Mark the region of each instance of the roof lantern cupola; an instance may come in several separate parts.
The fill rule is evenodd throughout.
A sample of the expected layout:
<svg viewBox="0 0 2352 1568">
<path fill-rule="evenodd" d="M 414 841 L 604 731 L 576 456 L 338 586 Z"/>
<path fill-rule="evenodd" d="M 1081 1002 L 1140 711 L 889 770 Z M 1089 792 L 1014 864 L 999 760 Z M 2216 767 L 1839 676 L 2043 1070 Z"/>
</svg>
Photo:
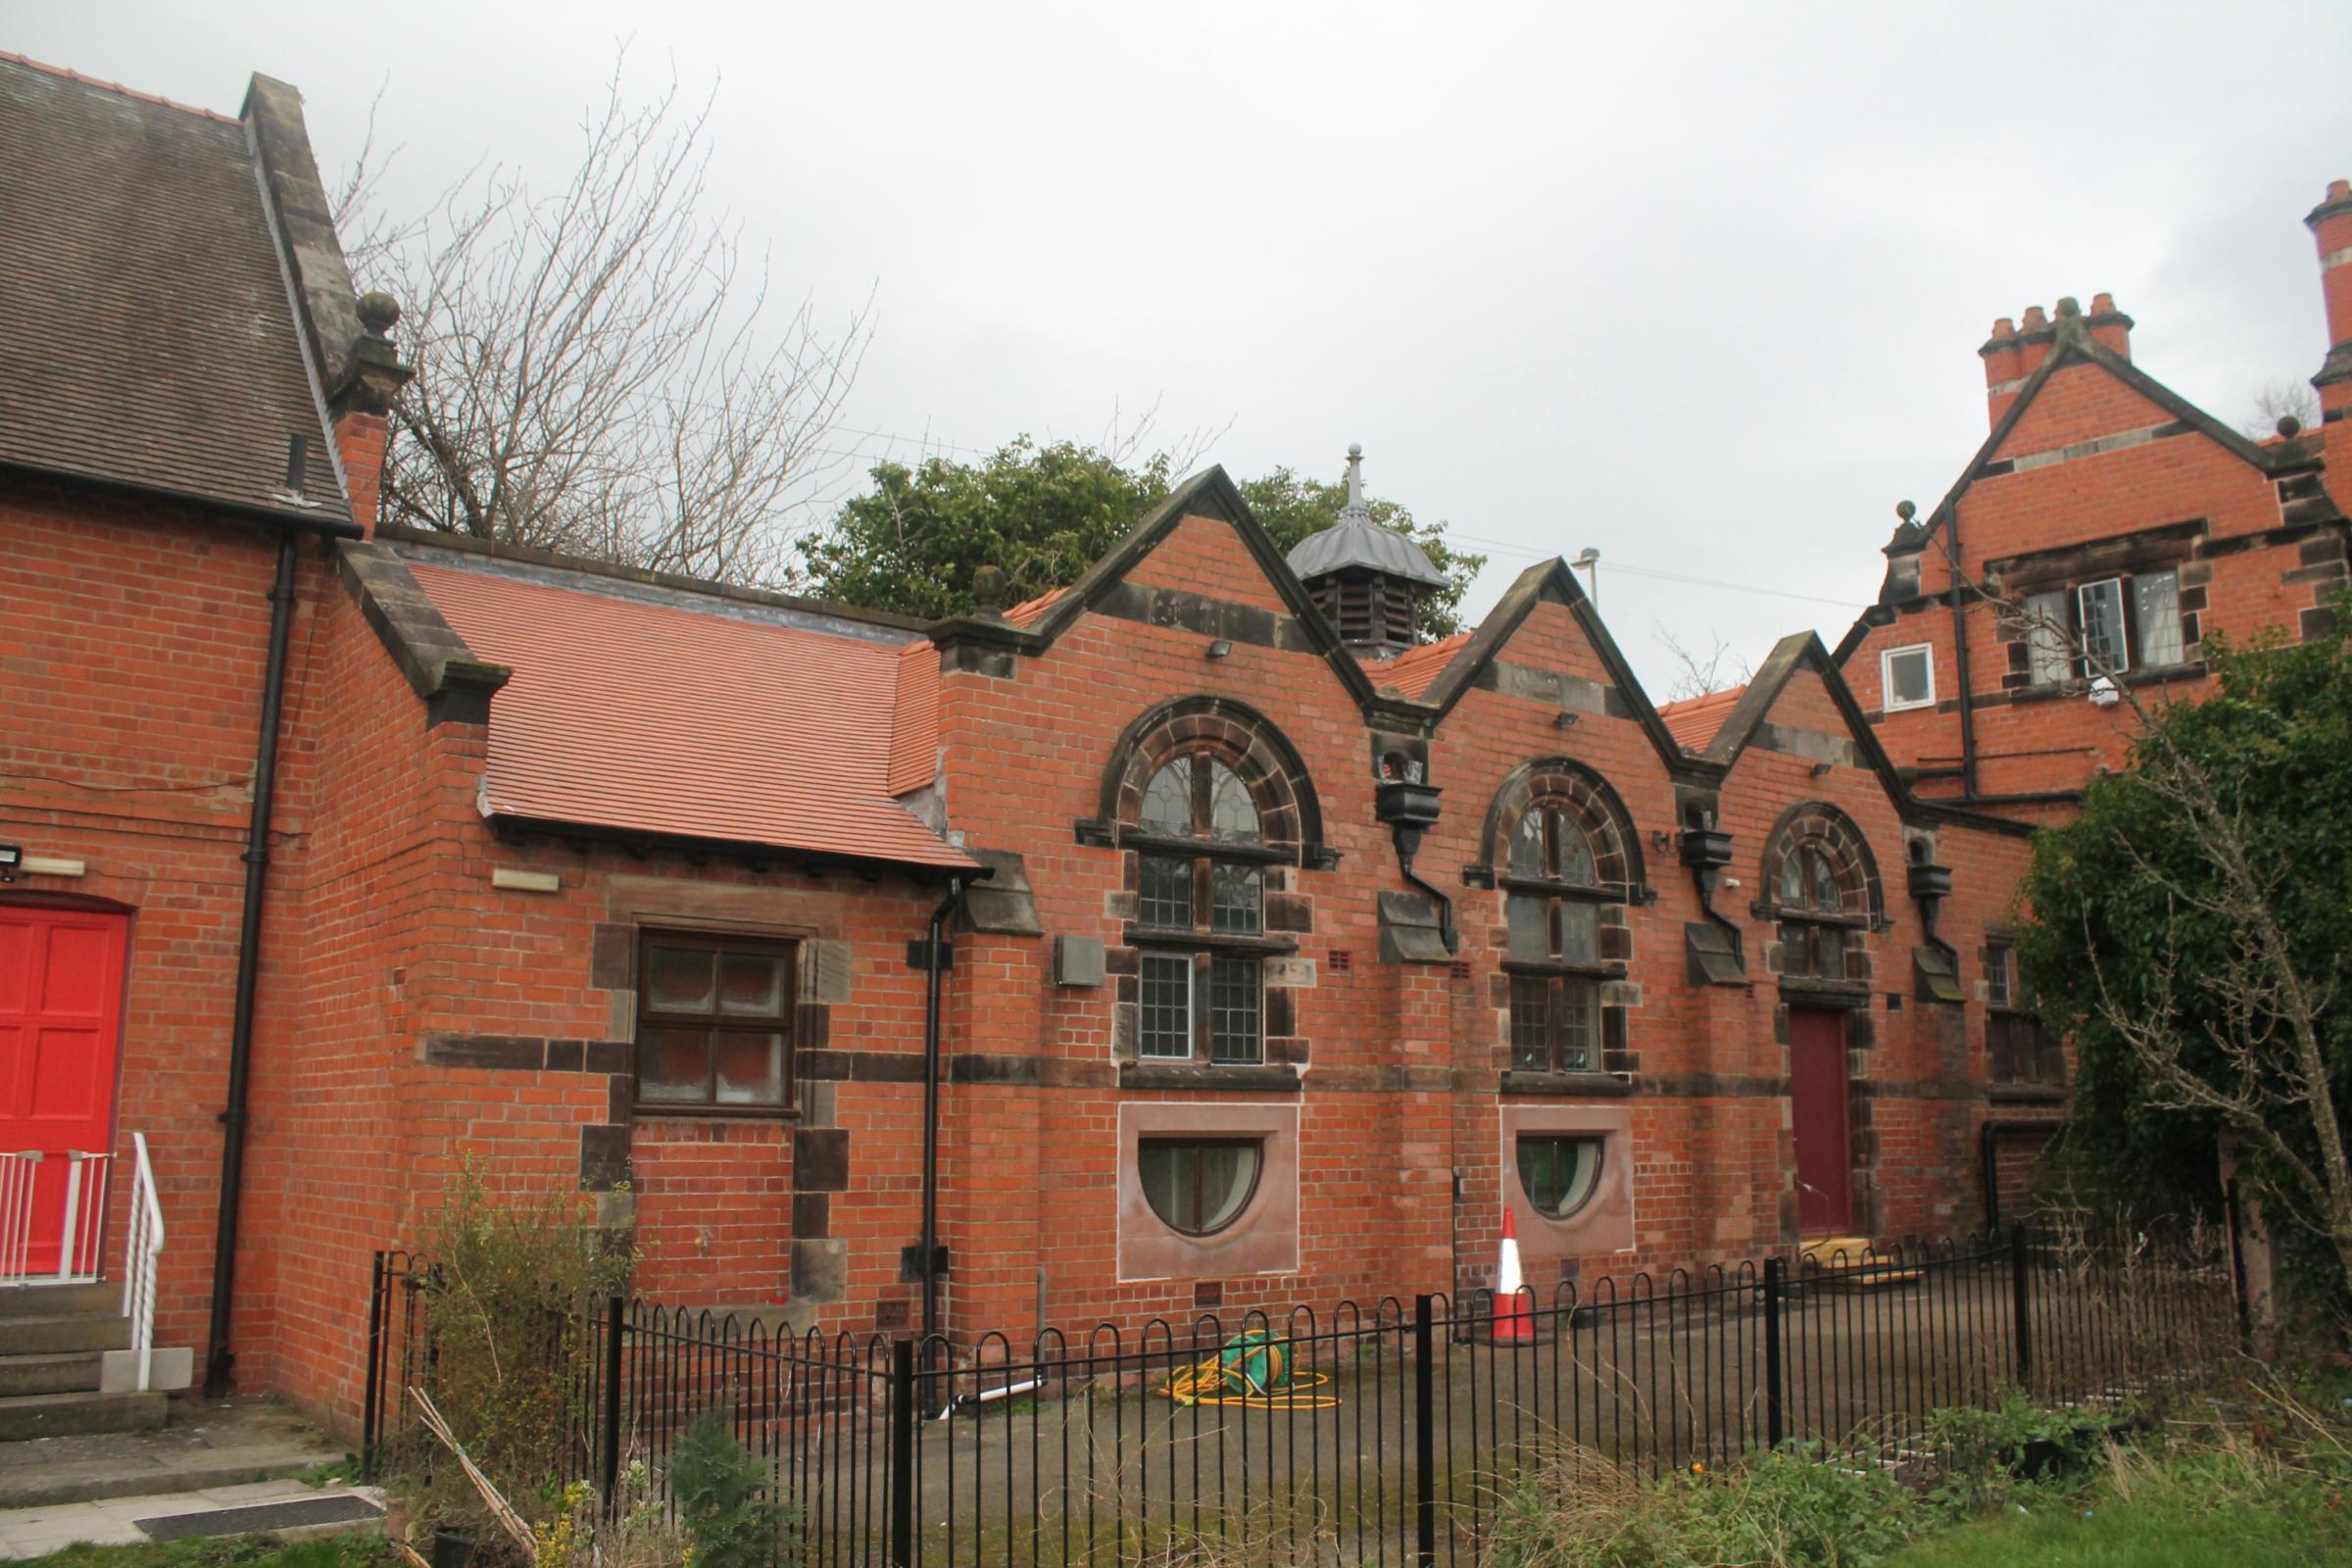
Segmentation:
<svg viewBox="0 0 2352 1568">
<path fill-rule="evenodd" d="M 1288 554 L 1288 564 L 1346 645 L 1362 657 L 1384 658 L 1415 645 L 1419 602 L 1426 593 L 1448 585 L 1421 548 L 1406 534 L 1375 523 L 1363 494 L 1360 445 L 1351 444 L 1348 453 L 1347 499 L 1335 525 L 1307 536 Z"/>
</svg>

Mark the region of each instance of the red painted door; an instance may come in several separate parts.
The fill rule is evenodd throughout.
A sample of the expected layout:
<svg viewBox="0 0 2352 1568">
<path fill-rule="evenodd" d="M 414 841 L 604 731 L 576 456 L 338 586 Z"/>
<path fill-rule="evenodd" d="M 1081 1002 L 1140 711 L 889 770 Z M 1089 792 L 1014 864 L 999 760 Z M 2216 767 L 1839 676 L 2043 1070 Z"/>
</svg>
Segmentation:
<svg viewBox="0 0 2352 1568">
<path fill-rule="evenodd" d="M 0 1268 L 48 1277 L 60 1274 L 70 1206 L 76 1243 L 74 1272 L 94 1272 L 103 1216 L 105 1160 L 92 1164 L 70 1159 L 74 1152 L 103 1155 L 112 1149 L 127 917 L 120 914 L 0 905 L 0 1156 L 13 1192 L 0 1193 L 0 1229 L 24 1227 L 26 1239 L 0 1260 Z M 32 1151 L 44 1156 L 37 1162 L 22 1158 Z"/>
<path fill-rule="evenodd" d="M 1847 1235 L 1851 1224 L 1850 1185 L 1851 1152 L 1848 1114 L 1848 1082 L 1843 1017 L 1836 1011 L 1791 1008 L 1789 1015 L 1792 1121 L 1798 1183 L 1799 1231 L 1806 1236 Z"/>
</svg>

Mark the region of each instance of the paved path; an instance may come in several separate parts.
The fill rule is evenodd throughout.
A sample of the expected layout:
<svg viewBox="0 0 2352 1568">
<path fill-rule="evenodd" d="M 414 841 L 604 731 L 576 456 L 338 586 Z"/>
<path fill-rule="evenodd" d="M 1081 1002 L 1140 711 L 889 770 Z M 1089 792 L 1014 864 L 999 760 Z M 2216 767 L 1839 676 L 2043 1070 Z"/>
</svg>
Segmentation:
<svg viewBox="0 0 2352 1568">
<path fill-rule="evenodd" d="M 374 1489 L 314 1488 L 293 1480 L 276 1480 L 209 1488 L 203 1490 L 0 1510 L 0 1559 L 13 1560 L 42 1556 L 77 1543 L 100 1544 L 132 1544 L 149 1539 L 133 1523 L 139 1519 L 328 1496 L 351 1489 L 380 1503 L 381 1494 Z M 351 1525 L 320 1526 L 320 1533 L 350 1529 Z M 289 1537 L 310 1532 L 281 1532 Z"/>
<path fill-rule="evenodd" d="M 286 1477 L 314 1465 L 343 1458 L 343 1451 L 282 1405 L 261 1401 L 219 1402 L 175 1400 L 168 1426 L 151 1432 L 72 1436 L 0 1444 L 0 1510 L 37 1509 L 64 1503 L 209 1489 Z"/>
</svg>

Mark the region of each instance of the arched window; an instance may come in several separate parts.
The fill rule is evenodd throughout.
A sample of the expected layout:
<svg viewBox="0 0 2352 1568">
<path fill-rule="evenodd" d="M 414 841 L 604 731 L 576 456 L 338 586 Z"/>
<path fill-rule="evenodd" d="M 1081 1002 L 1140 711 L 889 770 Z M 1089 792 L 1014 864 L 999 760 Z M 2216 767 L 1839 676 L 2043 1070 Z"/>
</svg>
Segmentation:
<svg viewBox="0 0 2352 1568">
<path fill-rule="evenodd" d="M 1312 919 L 1293 878 L 1301 866 L 1325 863 L 1318 804 L 1298 754 L 1263 716 L 1231 698 L 1197 696 L 1173 700 L 1137 715 L 1107 761 L 1099 820 L 1079 824 L 1080 842 L 1109 844 L 1127 853 L 1126 891 L 1132 902 L 1122 944 L 1134 966 L 1120 981 L 1118 1036 L 1137 1063 L 1263 1064 L 1275 1035 L 1284 1060 L 1304 1060 L 1291 995 L 1266 987 L 1266 960 L 1296 952 Z"/>
<path fill-rule="evenodd" d="M 1514 1071 L 1585 1072 L 1600 1065 L 1600 985 L 1621 970 L 1624 931 L 1620 907 L 1629 897 L 1628 829 L 1604 784 L 1573 764 L 1556 761 L 1522 769 L 1507 784 L 1491 823 L 1504 897 L 1504 971 L 1508 977 L 1510 1063 Z"/>
<path fill-rule="evenodd" d="M 1853 937 L 1873 925 L 1880 904 L 1876 869 L 1859 829 L 1836 808 L 1811 803 L 1790 809 L 1768 841 L 1765 886 L 1769 891 L 1759 910 L 1777 922 L 1781 954 L 1780 973 L 1786 978 L 1842 982 L 1868 979 L 1851 949 Z"/>
</svg>

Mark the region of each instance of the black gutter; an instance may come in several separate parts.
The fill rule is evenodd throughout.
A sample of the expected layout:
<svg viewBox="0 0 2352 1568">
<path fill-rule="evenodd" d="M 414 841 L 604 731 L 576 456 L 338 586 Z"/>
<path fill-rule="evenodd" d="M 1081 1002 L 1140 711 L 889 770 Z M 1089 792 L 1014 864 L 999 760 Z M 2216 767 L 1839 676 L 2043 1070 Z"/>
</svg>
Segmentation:
<svg viewBox="0 0 2352 1568">
<path fill-rule="evenodd" d="M 270 508 L 171 488 L 15 462 L 0 459 L 0 475 L 85 487 L 130 499 L 171 504 L 289 529 L 313 532 L 330 537 L 363 540 L 368 532 L 351 520 Z"/>
<path fill-rule="evenodd" d="M 246 848 L 243 858 L 246 867 L 235 987 L 226 1105 L 220 1115 L 223 1138 L 205 1383 L 206 1396 L 218 1398 L 226 1393 L 234 1355 L 228 1346 L 256 996 L 278 741 L 295 590 L 298 533 L 289 529 L 279 534 L 273 584 L 269 594 L 271 615 Z"/>
</svg>

